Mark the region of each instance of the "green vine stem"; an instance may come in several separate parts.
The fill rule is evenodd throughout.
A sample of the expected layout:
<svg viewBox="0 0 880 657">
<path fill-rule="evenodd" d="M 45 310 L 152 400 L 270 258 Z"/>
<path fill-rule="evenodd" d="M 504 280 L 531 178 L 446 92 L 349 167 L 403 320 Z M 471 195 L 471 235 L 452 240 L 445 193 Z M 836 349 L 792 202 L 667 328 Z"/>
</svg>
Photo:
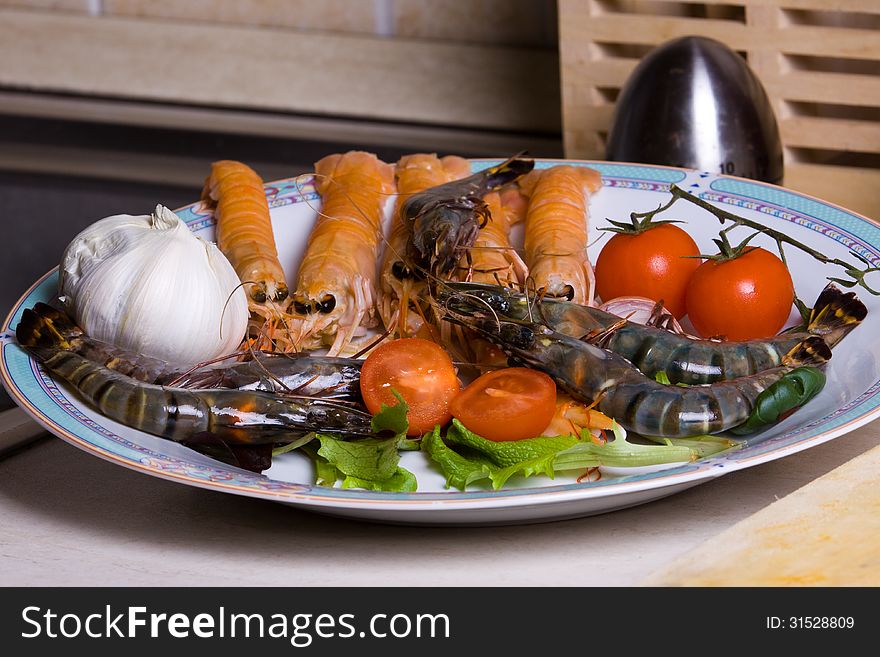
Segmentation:
<svg viewBox="0 0 880 657">
<path fill-rule="evenodd" d="M 867 274 L 880 271 L 880 267 L 873 267 L 864 257 L 853 251 L 849 251 L 853 256 L 866 266 L 864 269 L 838 258 L 831 258 L 783 233 L 759 223 L 739 216 L 717 207 L 693 194 L 686 191 L 675 185 L 671 185 L 670 190 L 672 197 L 669 202 L 654 210 L 642 213 L 631 212 L 631 221 L 635 224 L 651 220 L 656 215 L 669 209 L 679 199 L 685 200 L 706 210 L 716 217 L 722 225 L 728 220 L 734 224 L 722 230 L 725 237 L 727 232 L 737 226 L 746 226 L 772 238 L 776 243 L 783 261 L 786 262 L 782 244 L 788 244 L 806 253 L 821 263 L 839 266 L 849 278 L 827 278 L 849 289 L 858 285 L 874 295 L 880 295 L 880 291 L 875 290 L 869 286 L 865 280 Z"/>
</svg>

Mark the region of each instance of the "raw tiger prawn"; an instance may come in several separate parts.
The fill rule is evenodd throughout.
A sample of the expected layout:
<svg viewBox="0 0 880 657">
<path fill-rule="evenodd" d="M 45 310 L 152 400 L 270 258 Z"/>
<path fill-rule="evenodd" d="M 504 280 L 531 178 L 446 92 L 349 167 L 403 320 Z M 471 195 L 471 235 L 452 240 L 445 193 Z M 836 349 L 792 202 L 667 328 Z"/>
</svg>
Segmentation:
<svg viewBox="0 0 880 657">
<path fill-rule="evenodd" d="M 410 260 L 416 268 L 444 279 L 455 269 L 462 257 L 475 242 L 480 227 L 488 222 L 490 212 L 483 197 L 489 192 L 517 179 L 533 169 L 534 160 L 513 157 L 503 163 L 459 180 L 436 186 L 410 196 L 404 203 L 401 210 L 403 217 L 411 224 L 412 238 L 408 255 Z"/>
<path fill-rule="evenodd" d="M 52 323 L 35 311 L 25 310 L 16 331 L 18 341 L 49 373 L 73 386 L 84 399 L 108 417 L 135 429 L 180 442 L 185 442 L 200 434 L 209 434 L 234 445 L 255 445 L 289 442 L 294 438 L 314 432 L 350 436 L 371 436 L 370 415 L 350 405 L 331 400 L 286 396 L 250 390 L 208 389 L 184 389 L 145 383 L 103 366 L 70 349 L 70 345 Z"/>
<path fill-rule="evenodd" d="M 514 248 L 510 240 L 511 227 L 524 219 L 525 211 L 524 197 L 515 189 L 507 189 L 502 193 L 490 192 L 483 198 L 489 211 L 487 223 L 480 229 L 472 248 L 467 251 L 459 263 L 458 278 L 470 282 L 497 284 L 504 286 L 517 287 L 524 285 L 528 276 L 528 268 Z"/>
<path fill-rule="evenodd" d="M 678 438 L 717 433 L 739 426 L 748 420 L 759 394 L 797 367 L 803 365 L 821 365 L 831 357 L 830 349 L 821 337 L 811 336 L 799 343 L 784 357 L 780 366 L 759 373 L 706 385 L 688 386 L 664 385 L 645 375 L 621 355 L 555 331 L 535 322 L 507 320 L 487 311 L 485 304 L 474 301 L 467 307 L 467 297 L 460 297 L 456 303 L 444 305 L 445 319 L 472 329 L 501 348 L 514 363 L 543 371 L 575 399 L 587 403 L 595 402 L 600 411 L 616 420 L 627 429 L 648 436 Z"/>
<path fill-rule="evenodd" d="M 361 360 L 321 356 L 314 357 L 303 354 L 280 354 L 255 351 L 249 353 L 231 354 L 230 358 L 249 356 L 251 360 L 221 364 L 220 362 L 184 370 L 165 361 L 129 351 L 95 339 L 87 335 L 63 312 L 43 303 L 38 303 L 27 312 L 37 315 L 33 325 L 39 326 L 42 334 L 41 340 L 52 339 L 66 350 L 73 352 L 97 364 L 142 382 L 181 388 L 229 388 L 360 402 L 359 387 Z"/>
<path fill-rule="evenodd" d="M 455 156 L 438 157 L 432 154 L 413 154 L 404 156 L 397 163 L 395 169 L 398 195 L 392 218 L 392 224 L 380 267 L 378 309 L 386 328 L 402 336 L 414 334 L 421 325 L 423 311 L 416 300 L 425 287 L 425 282 L 406 261 L 412 238 L 412 227 L 402 214 L 402 208 L 410 197 L 427 189 L 469 176 L 470 166 L 466 159 Z"/>
<path fill-rule="evenodd" d="M 664 372 L 671 383 L 698 385 L 752 375 L 782 365 L 787 354 L 800 343 L 814 335 L 822 339 L 833 348 L 866 317 L 867 309 L 853 292 L 845 293 L 833 284 L 829 284 L 818 297 L 805 330 L 784 333 L 772 338 L 739 342 L 728 342 L 696 338 L 671 332 L 665 329 L 637 324 L 597 308 L 551 299 L 539 299 L 499 286 L 450 282 L 445 284 L 438 297 L 439 304 L 450 309 L 466 312 L 473 307 L 482 307 L 483 311 L 490 309 L 501 318 L 518 321 L 531 320 L 564 335 L 586 341 L 621 355 L 650 378 Z"/>
</svg>

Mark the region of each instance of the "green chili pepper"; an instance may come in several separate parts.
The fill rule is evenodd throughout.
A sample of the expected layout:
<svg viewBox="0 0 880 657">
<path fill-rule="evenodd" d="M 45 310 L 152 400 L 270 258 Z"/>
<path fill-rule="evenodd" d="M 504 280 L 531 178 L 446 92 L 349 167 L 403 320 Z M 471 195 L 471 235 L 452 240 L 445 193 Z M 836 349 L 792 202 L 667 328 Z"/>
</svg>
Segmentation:
<svg viewBox="0 0 880 657">
<path fill-rule="evenodd" d="M 822 390 L 826 382 L 826 378 L 823 372 L 816 368 L 807 366 L 797 368 L 786 374 L 778 381 L 757 396 L 755 407 L 746 422 L 730 431 L 736 435 L 743 435 L 755 432 L 768 425 L 775 423 L 786 413 L 802 406 L 808 402 Z"/>
</svg>

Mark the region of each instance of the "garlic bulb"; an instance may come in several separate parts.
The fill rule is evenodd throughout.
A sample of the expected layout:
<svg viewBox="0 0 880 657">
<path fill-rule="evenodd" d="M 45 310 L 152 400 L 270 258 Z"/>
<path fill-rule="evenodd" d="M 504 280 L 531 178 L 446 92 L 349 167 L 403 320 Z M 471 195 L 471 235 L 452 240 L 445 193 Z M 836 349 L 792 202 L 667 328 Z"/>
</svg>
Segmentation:
<svg viewBox="0 0 880 657">
<path fill-rule="evenodd" d="M 151 216 L 114 215 L 96 222 L 77 235 L 65 250 L 60 267 L 60 294 L 68 312 L 90 337 L 184 367 L 235 351 L 247 329 L 248 312 L 246 296 L 230 263 L 216 246 L 194 235 L 176 214 L 159 204 Z"/>
</svg>

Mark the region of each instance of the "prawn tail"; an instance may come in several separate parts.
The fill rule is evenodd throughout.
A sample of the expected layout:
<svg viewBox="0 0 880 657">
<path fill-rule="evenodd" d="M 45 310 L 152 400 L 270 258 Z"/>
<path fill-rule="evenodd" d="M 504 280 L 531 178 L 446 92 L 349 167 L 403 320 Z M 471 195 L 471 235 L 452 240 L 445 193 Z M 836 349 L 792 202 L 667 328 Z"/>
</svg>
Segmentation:
<svg viewBox="0 0 880 657">
<path fill-rule="evenodd" d="M 20 321 L 16 328 L 16 337 L 19 345 L 38 356 L 45 356 L 57 351 L 74 350 L 73 341 L 82 336 L 82 332 L 65 313 L 43 303 L 37 303 L 33 308 L 24 310 Z"/>
<path fill-rule="evenodd" d="M 487 170 L 486 175 L 486 182 L 487 188 L 492 189 L 502 186 L 530 172 L 534 167 L 534 160 L 521 157 L 526 152 L 522 152 L 512 157 L 500 164 Z"/>
<path fill-rule="evenodd" d="M 833 347 L 864 320 L 867 314 L 867 309 L 854 292 L 845 293 L 833 283 L 829 283 L 819 296 L 811 313 L 807 327 L 808 332 L 816 336 L 821 336 L 829 346 Z"/>
<path fill-rule="evenodd" d="M 783 357 L 782 363 L 787 366 L 793 367 L 805 365 L 812 366 L 820 366 L 827 362 L 832 356 L 831 350 L 825 340 L 818 336 L 811 336 L 796 345 Z"/>
</svg>

